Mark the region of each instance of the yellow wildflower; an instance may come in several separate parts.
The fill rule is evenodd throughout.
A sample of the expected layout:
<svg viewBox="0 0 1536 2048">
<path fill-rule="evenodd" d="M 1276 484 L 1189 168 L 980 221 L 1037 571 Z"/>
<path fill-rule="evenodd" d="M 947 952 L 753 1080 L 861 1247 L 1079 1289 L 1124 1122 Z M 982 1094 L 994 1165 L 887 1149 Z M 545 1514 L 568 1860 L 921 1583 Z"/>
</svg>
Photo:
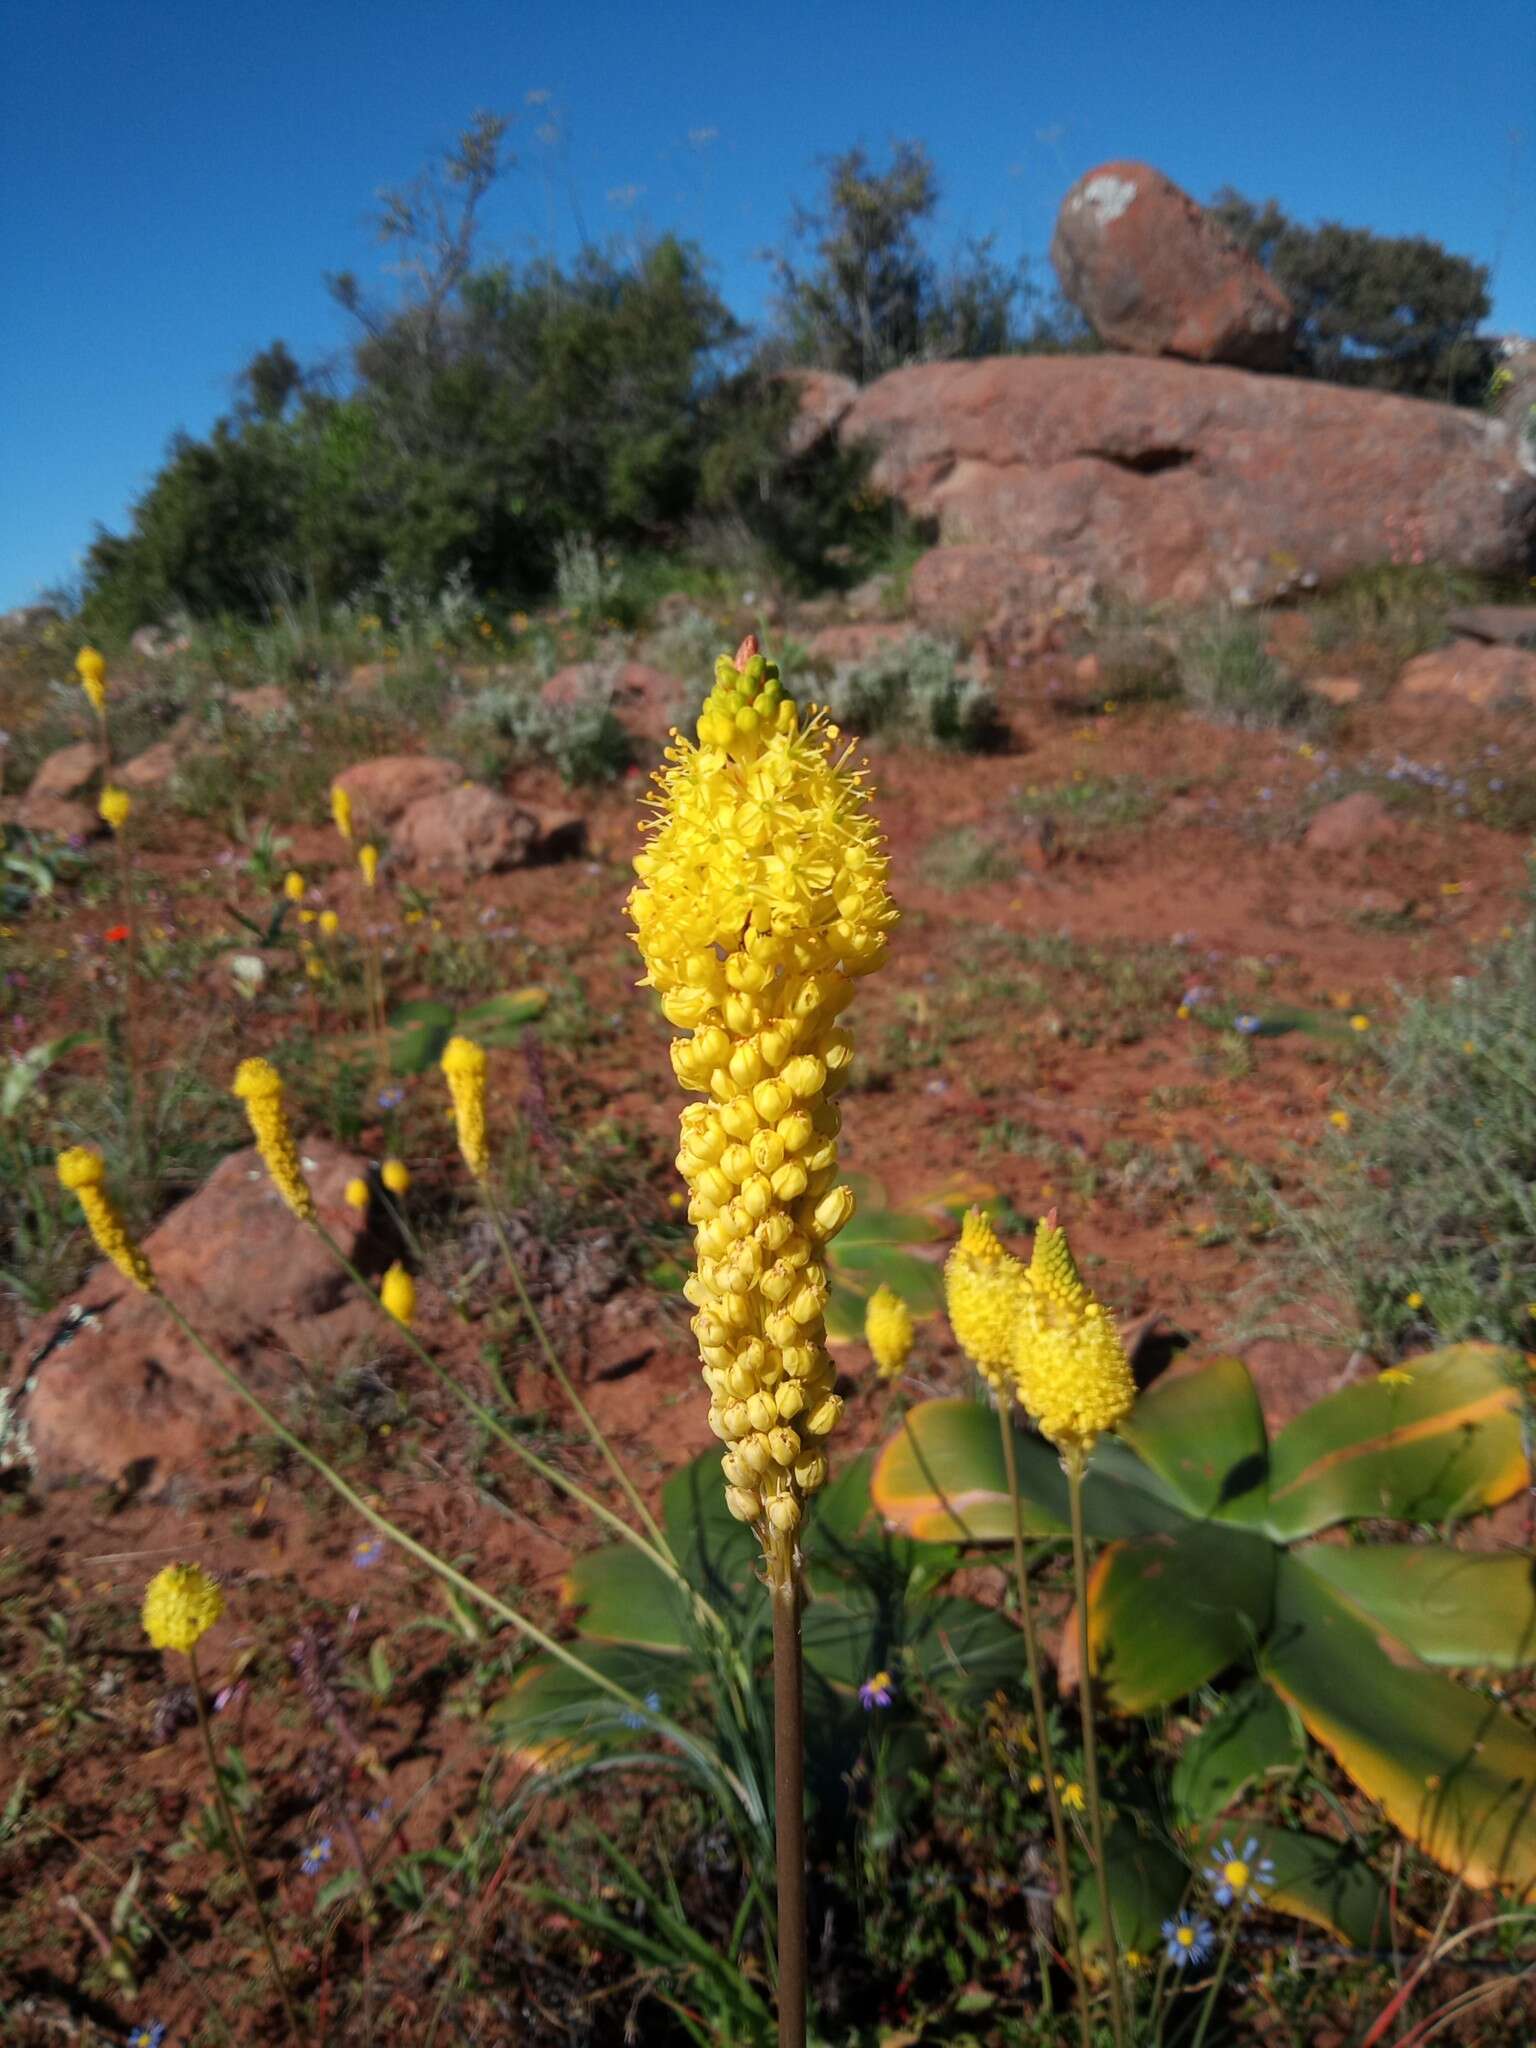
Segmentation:
<svg viewBox="0 0 1536 2048">
<path fill-rule="evenodd" d="M 339 916 L 334 910 L 326 909 L 319 914 L 318 927 L 322 935 L 328 939 L 335 938 L 339 929 Z"/>
<path fill-rule="evenodd" d="M 415 1288 L 413 1278 L 399 1261 L 394 1261 L 385 1273 L 380 1290 L 380 1300 L 386 1312 L 404 1328 L 409 1329 L 413 1319 L 415 1307 Z"/>
<path fill-rule="evenodd" d="M 1395 1389 L 1412 1385 L 1414 1376 L 1411 1372 L 1401 1368 L 1394 1367 L 1385 1369 L 1378 1374 L 1379 1384 Z"/>
<path fill-rule="evenodd" d="M 76 655 L 75 667 L 82 689 L 95 712 L 99 715 L 104 711 L 106 666 L 104 658 L 94 647 L 85 646 Z"/>
<path fill-rule="evenodd" d="M 1421 1291 L 1416 1289 L 1409 1292 L 1405 1297 L 1406 1305 L 1410 1310 L 1418 1310 L 1424 1306 L 1424 1297 Z"/>
<path fill-rule="evenodd" d="M 155 1289 L 154 1275 L 146 1256 L 132 1238 L 105 1186 L 105 1166 L 100 1156 L 85 1147 L 69 1148 L 57 1156 L 56 1169 L 60 1183 L 78 1196 L 90 1233 L 99 1251 L 135 1286 L 148 1293 Z"/>
<path fill-rule="evenodd" d="M 349 791 L 339 783 L 331 785 L 330 796 L 332 818 L 338 832 L 343 839 L 350 842 L 352 838 L 352 805 Z"/>
<path fill-rule="evenodd" d="M 1351 1127 L 1352 1119 L 1350 1113 L 1343 1109 L 1336 1109 L 1330 1113 L 1329 1121 L 1337 1129 L 1342 1132 L 1348 1132 Z"/>
<path fill-rule="evenodd" d="M 1350 1029 L 1362 1033 L 1370 1029 L 1370 1020 L 1368 1016 L 1362 1013 L 1355 1013 L 1349 1018 Z"/>
<path fill-rule="evenodd" d="M 304 1175 L 283 1102 L 283 1082 L 276 1069 L 265 1059 L 249 1058 L 241 1062 L 234 1079 L 233 1093 L 244 1102 L 256 1145 L 279 1194 L 296 1217 L 305 1222 L 314 1221 L 315 1205 Z"/>
<path fill-rule="evenodd" d="M 410 1172 L 405 1162 L 395 1157 L 385 1161 L 381 1171 L 381 1180 L 387 1191 L 398 1197 L 403 1197 L 409 1190 L 411 1183 Z"/>
<path fill-rule="evenodd" d="M 306 887 L 303 875 L 298 870 L 289 870 L 285 876 L 283 884 L 283 893 L 289 902 L 296 904 L 302 902 Z"/>
<path fill-rule="evenodd" d="M 1068 1458 L 1079 1459 L 1090 1452 L 1099 1434 L 1116 1426 L 1134 1406 L 1135 1387 L 1125 1349 L 1113 1320 L 1082 1281 L 1063 1231 L 1056 1225 L 1054 1212 L 1039 1224 L 1016 1332 L 1013 1365 L 1018 1396 L 1042 1433 Z"/>
<path fill-rule="evenodd" d="M 359 1176 L 348 1179 L 344 1189 L 344 1200 L 348 1206 L 360 1212 L 366 1211 L 370 1202 L 370 1192 L 368 1183 L 365 1178 Z"/>
<path fill-rule="evenodd" d="M 127 791 L 118 786 L 107 784 L 102 789 L 98 804 L 98 814 L 114 833 L 120 832 L 126 823 L 132 809 L 132 799 Z"/>
<path fill-rule="evenodd" d="M 914 1327 L 911 1313 L 907 1303 L 885 1283 L 881 1283 L 870 1296 L 866 1307 L 865 1337 L 882 1381 L 891 1379 L 903 1370 L 913 1345 Z"/>
<path fill-rule="evenodd" d="M 1023 1264 L 1005 1250 L 984 1213 L 975 1207 L 964 1215 L 960 1240 L 947 1259 L 944 1274 L 947 1313 L 957 1342 L 991 1387 L 1002 1387 L 1013 1362 L 1016 1330 L 1027 1284 Z"/>
<path fill-rule="evenodd" d="M 730 1513 L 751 1525 L 782 1569 L 806 1499 L 827 1481 L 826 1441 L 842 1413 L 825 1339 L 826 1245 L 853 1213 L 853 1193 L 836 1182 L 840 1114 L 834 1098 L 850 1072 L 852 1035 L 837 1022 L 858 977 L 881 965 L 895 912 L 886 889 L 887 859 L 864 785 L 836 731 L 819 713 L 804 721 L 750 636 L 734 657 L 722 656 L 697 724 L 698 744 L 675 733 L 656 785 L 628 906 L 649 985 L 680 1035 L 671 1046 L 672 1067 L 683 1088 L 703 1098 L 683 1109 L 678 1167 L 688 1185 L 698 1266 L 686 1285 L 710 1401 L 709 1425 L 727 1446 L 722 1461 Z"/>
<path fill-rule="evenodd" d="M 1062 1808 L 1067 1811 L 1085 1811 L 1085 1796 L 1082 1786 L 1075 1782 L 1064 1782 L 1058 1780 Z"/>
<path fill-rule="evenodd" d="M 168 1564 L 150 1581 L 145 1594 L 142 1611 L 142 1626 L 154 1648 L 190 1652 L 203 1635 L 219 1620 L 226 1606 L 220 1584 L 198 1565 Z"/>
<path fill-rule="evenodd" d="M 375 886 L 379 859 L 378 847 L 366 842 L 359 850 L 358 857 L 359 866 L 366 886 L 371 889 Z"/>
<path fill-rule="evenodd" d="M 450 1039 L 442 1055 L 441 1065 L 452 1099 L 458 1145 L 466 1166 L 475 1180 L 484 1181 L 490 1165 L 485 1116 L 486 1059 L 484 1049 L 467 1037 L 457 1036 Z"/>
</svg>

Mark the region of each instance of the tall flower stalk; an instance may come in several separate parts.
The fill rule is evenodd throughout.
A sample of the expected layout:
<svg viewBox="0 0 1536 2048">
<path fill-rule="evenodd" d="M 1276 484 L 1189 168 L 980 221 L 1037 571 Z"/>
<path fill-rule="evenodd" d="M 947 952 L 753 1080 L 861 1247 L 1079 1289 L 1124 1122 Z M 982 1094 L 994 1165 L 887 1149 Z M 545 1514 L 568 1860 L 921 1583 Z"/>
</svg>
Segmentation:
<svg viewBox="0 0 1536 2048">
<path fill-rule="evenodd" d="M 679 1084 L 698 1098 L 682 1111 L 678 1166 L 689 1188 L 697 1267 L 686 1285 L 723 1468 L 729 1512 L 756 1530 L 764 1555 L 773 1615 L 780 2048 L 803 2048 L 806 2023 L 804 1772 L 800 1531 L 806 1502 L 828 1479 L 827 1442 L 842 1413 L 825 1339 L 826 1246 L 853 1214 L 853 1191 L 837 1182 L 838 1091 L 850 1071 L 852 1036 L 838 1021 L 859 977 L 882 964 L 895 912 L 887 892 L 885 851 L 852 750 L 821 714 L 803 720 L 751 636 L 733 657 L 722 656 L 693 741 L 676 733 L 656 778 L 629 908 L 648 984 L 678 1032 L 670 1053 Z"/>
<path fill-rule="evenodd" d="M 145 1147 L 139 1018 L 139 974 L 137 918 L 127 826 L 133 803 L 129 791 L 113 784 L 106 661 L 100 651 L 88 645 L 78 652 L 75 665 L 79 681 L 95 720 L 102 783 L 97 812 L 112 834 L 118 891 L 118 921 L 123 931 L 122 958 L 123 988 L 122 1023 L 123 1055 L 128 1078 L 128 1122 L 134 1172 L 147 1179 L 152 1171 Z"/>
<path fill-rule="evenodd" d="M 1060 1455 L 1068 1483 L 1079 1655 L 1079 1693 L 1084 1753 L 1084 1779 L 1091 1845 L 1098 1892 L 1116 2048 L 1126 2048 L 1125 2005 L 1105 1854 L 1097 1753 L 1082 1496 L 1083 1477 L 1098 1437 L 1124 1420 L 1134 1404 L 1135 1387 L 1125 1349 L 1113 1319 L 1084 1284 L 1053 1209 L 1037 1229 L 1031 1261 L 1019 1296 L 1012 1362 L 1018 1399 Z"/>
</svg>

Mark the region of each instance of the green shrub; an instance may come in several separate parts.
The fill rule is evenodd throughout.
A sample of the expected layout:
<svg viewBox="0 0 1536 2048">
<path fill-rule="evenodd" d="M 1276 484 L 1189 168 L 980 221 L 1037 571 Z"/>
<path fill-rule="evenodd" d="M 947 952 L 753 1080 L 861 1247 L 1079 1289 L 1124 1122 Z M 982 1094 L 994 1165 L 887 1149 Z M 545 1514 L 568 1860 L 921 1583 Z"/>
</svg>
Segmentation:
<svg viewBox="0 0 1536 2048">
<path fill-rule="evenodd" d="M 1300 682 L 1267 651 L 1262 617 L 1222 609 L 1193 618 L 1180 637 L 1176 656 L 1178 677 L 1185 698 L 1195 710 L 1220 722 L 1252 727 L 1283 725 L 1301 718 L 1309 704 Z"/>
<path fill-rule="evenodd" d="M 863 734 L 886 733 L 916 741 L 977 751 L 994 743 L 1000 730 L 996 702 L 988 686 L 959 670 L 955 645 L 915 633 L 902 641 L 879 646 L 865 661 L 838 669 L 824 693 L 833 717 Z"/>
<path fill-rule="evenodd" d="M 1283 1220 L 1302 1264 L 1321 1271 L 1331 1292 L 1357 1319 L 1358 1341 L 1383 1358 L 1437 1341 L 1478 1337 L 1531 1348 L 1536 1342 L 1536 954 L 1535 918 L 1493 949 L 1477 973 L 1454 981 L 1448 993 L 1414 1001 L 1385 1046 L 1381 1089 L 1372 1104 L 1351 1107 L 1349 1128 L 1333 1139 L 1315 1207 L 1286 1210 Z"/>
<path fill-rule="evenodd" d="M 467 703 L 455 723 L 473 748 L 476 742 L 494 752 L 501 750 L 515 759 L 549 762 L 569 784 L 590 784 L 613 780 L 628 766 L 632 755 L 629 738 L 613 709 L 613 686 L 599 667 L 587 689 L 575 700 L 552 707 L 534 688 L 517 683 L 491 684 Z"/>
</svg>

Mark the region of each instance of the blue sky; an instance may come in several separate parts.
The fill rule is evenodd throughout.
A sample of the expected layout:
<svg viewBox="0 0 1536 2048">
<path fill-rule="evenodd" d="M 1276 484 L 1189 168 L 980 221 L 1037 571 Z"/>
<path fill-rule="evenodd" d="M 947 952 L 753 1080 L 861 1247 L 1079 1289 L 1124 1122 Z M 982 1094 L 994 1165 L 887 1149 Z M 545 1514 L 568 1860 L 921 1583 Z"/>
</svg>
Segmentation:
<svg viewBox="0 0 1536 2048">
<path fill-rule="evenodd" d="M 1494 266 L 1495 328 L 1536 334 L 1536 59 L 1529 0 L 1485 0 L 1470 17 L 1435 0 L 1207 4 L 973 0 L 762 6 L 472 0 L 5 0 L 0 9 L 0 609 L 70 576 L 97 522 L 120 527 L 178 426 L 201 433 L 230 402 L 234 372 L 276 335 L 308 363 L 343 349 L 347 325 L 326 299 L 321 273 L 349 267 L 384 288 L 366 217 L 376 187 L 406 180 L 483 105 L 519 115 L 512 142 L 524 161 L 487 208 L 485 251 L 514 258 L 547 243 L 676 229 L 704 246 L 726 299 L 747 319 L 762 311 L 769 281 L 759 251 L 782 237 L 794 198 L 815 196 L 817 159 L 860 140 L 878 154 L 898 136 L 927 141 L 945 187 L 941 238 L 995 232 L 1001 255 L 1043 257 L 1056 207 L 1071 179 L 1110 156 L 1148 159 L 1202 198 L 1226 182 L 1295 214 L 1430 236 Z"/>
</svg>

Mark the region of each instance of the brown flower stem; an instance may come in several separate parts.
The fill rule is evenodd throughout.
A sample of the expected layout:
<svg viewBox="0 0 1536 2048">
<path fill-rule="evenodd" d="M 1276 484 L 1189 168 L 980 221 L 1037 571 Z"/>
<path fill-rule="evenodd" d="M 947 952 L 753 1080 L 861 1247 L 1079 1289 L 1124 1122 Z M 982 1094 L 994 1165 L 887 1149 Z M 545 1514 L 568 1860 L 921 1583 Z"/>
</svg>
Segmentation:
<svg viewBox="0 0 1536 2048">
<path fill-rule="evenodd" d="M 1080 1448 L 1064 1452 L 1063 1461 L 1068 1482 L 1072 1536 L 1079 1659 L 1079 1691 L 1084 1753 L 1084 1775 L 1094 1869 L 1096 1877 L 1116 2048 L 1126 2048 L 1126 2027 L 1122 1981 L 1105 1854 L 1098 1770 L 1088 1612 L 1086 1550 L 1081 1496 L 1085 1461 Z"/>
<path fill-rule="evenodd" d="M 195 1645 L 187 1649 L 192 1682 L 192 1691 L 204 1748 L 213 1781 L 216 1800 L 226 1834 L 233 1848 L 246 1889 L 255 1913 L 271 1971 L 291 2036 L 297 2042 L 303 2042 L 304 2036 L 292 2004 L 243 1837 L 228 1798 L 219 1768 L 197 1663 Z"/>
<path fill-rule="evenodd" d="M 807 2015 L 806 1865 L 804 1806 L 804 1748 L 801 1589 L 792 1537 L 777 1537 L 769 1559 L 769 1586 L 773 1617 L 774 1738 L 778 1964 L 777 1968 L 778 2048 L 805 2048 Z"/>
<path fill-rule="evenodd" d="M 1064 1815 L 1056 1782 L 1055 1764 L 1030 1597 L 1014 1431 L 1009 1406 L 999 1400 L 997 1412 L 1012 1509 L 1014 1559 L 1026 1669 L 1031 1693 L 1036 1741 L 1048 1801 L 1071 1964 L 1077 1988 L 1078 2029 L 1082 2048 L 1090 2048 L 1091 2038 L 1087 1994 Z"/>
</svg>

